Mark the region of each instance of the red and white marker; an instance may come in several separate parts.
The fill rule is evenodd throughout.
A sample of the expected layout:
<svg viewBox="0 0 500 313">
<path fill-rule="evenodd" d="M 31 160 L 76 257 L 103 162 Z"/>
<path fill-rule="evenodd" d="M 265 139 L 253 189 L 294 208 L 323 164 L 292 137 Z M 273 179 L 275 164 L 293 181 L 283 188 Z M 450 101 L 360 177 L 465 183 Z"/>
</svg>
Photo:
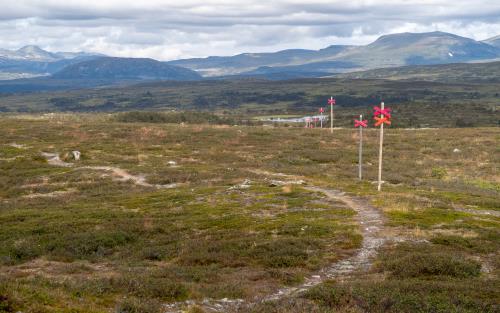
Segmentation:
<svg viewBox="0 0 500 313">
<path fill-rule="evenodd" d="M 378 191 L 381 191 L 382 179 L 382 170 L 383 148 L 384 124 L 391 125 L 390 117 L 391 119 L 391 109 L 387 108 L 384 108 L 384 102 L 382 102 L 380 107 L 374 106 L 374 112 L 375 126 L 380 126 L 379 149 L 379 157 L 378 188 L 377 186 Z"/>
</svg>

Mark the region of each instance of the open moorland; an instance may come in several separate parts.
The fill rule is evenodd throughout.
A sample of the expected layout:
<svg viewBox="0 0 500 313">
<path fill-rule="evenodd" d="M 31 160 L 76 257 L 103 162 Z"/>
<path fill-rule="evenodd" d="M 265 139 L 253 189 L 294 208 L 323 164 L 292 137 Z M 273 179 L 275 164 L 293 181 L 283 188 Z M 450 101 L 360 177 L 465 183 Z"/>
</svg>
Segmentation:
<svg viewBox="0 0 500 313">
<path fill-rule="evenodd" d="M 383 191 L 376 192 L 378 133 L 374 128 L 365 130 L 364 181 L 357 181 L 357 132 L 352 129 L 305 129 L 296 127 L 240 126 L 218 120 L 207 123 L 166 123 L 162 118 L 146 123 L 114 114 L 50 114 L 42 115 L 11 115 L 0 117 L 0 312 L 214 312 L 498 312 L 500 308 L 500 177 L 498 173 L 500 130 L 496 127 L 424 129 L 391 128 L 386 131 Z M 157 97 L 148 85 L 140 97 Z M 91 91 L 83 101 L 94 104 Z M 77 161 L 71 151 L 79 151 L 82 157 Z M 84 94 L 69 93 L 72 100 Z M 65 99 L 45 102 L 56 105 Z M 493 88 L 488 95 L 494 105 Z"/>
<path fill-rule="evenodd" d="M 500 83 L 493 79 L 463 81 L 456 78 L 460 73 L 449 74 L 456 79 L 452 82 L 430 81 L 399 81 L 376 79 L 304 79 L 276 81 L 245 79 L 211 80 L 192 82 L 146 82 L 129 86 L 107 87 L 71 90 L 34 93 L 15 93 L 16 85 L 22 83 L 16 80 L 0 84 L 0 112 L 36 113 L 45 112 L 111 112 L 151 110 L 156 111 L 194 111 L 216 113 L 241 120 L 260 115 L 311 114 L 318 112 L 320 106 L 326 107 L 328 98 L 333 95 L 337 101 L 334 119 L 337 126 L 351 126 L 353 116 L 370 114 L 371 107 L 383 100 L 394 109 L 394 113 L 398 118 L 394 119 L 393 127 L 471 127 L 498 126 L 500 119 L 498 105 L 500 97 Z M 405 76 L 405 67 L 392 70 Z M 474 72 L 477 77 L 482 77 L 481 72 Z M 65 82 L 56 81 L 57 86 Z"/>
</svg>

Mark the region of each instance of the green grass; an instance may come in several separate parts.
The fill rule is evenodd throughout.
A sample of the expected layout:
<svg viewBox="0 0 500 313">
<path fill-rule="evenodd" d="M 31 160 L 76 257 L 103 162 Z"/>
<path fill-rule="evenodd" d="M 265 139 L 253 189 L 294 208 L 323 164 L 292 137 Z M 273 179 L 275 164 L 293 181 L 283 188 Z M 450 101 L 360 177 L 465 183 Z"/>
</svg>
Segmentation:
<svg viewBox="0 0 500 313">
<path fill-rule="evenodd" d="M 347 312 L 372 311 L 405 312 L 422 311 L 493 312 L 495 307 L 494 286 L 498 285 L 498 262 L 494 261 L 499 248 L 499 219 L 494 216 L 478 215 L 454 210 L 461 207 L 482 212 L 500 207 L 496 186 L 499 181 L 496 166 L 499 161 L 494 142 L 500 138 L 498 128 L 419 130 L 389 129 L 386 133 L 383 193 L 377 193 L 371 181 L 376 179 L 377 133 L 373 129 L 365 132 L 365 182 L 357 182 L 357 142 L 351 129 L 336 130 L 333 136 L 327 131 L 280 127 L 276 128 L 198 124 L 130 123 L 117 122 L 115 116 L 85 115 L 56 115 L 50 118 L 35 116 L 1 117 L 0 145 L 0 309 L 9 312 L 157 312 L 159 305 L 188 299 L 221 298 L 251 298 L 268 294 L 280 287 L 296 285 L 325 265 L 353 254 L 362 241 L 353 210 L 303 186 L 276 186 L 271 180 L 296 180 L 291 178 L 261 174 L 255 170 L 295 175 L 309 184 L 339 189 L 364 197 L 383 210 L 388 230 L 399 235 L 428 242 L 425 246 L 387 246 L 369 273 L 362 279 L 343 283 L 333 282 L 319 286 L 303 297 L 256 307 L 255 312 Z M 181 183 L 175 189 L 157 189 L 117 180 L 104 171 L 50 166 L 40 155 L 41 151 L 65 154 L 73 149 L 83 152 L 78 166 L 116 166 L 145 177 L 148 182 L 156 184 Z M 433 168 L 445 169 L 445 175 L 433 175 Z M 250 187 L 237 187 L 247 179 Z M 12 143 L 25 145 L 22 149 L 12 147 Z"/>
</svg>

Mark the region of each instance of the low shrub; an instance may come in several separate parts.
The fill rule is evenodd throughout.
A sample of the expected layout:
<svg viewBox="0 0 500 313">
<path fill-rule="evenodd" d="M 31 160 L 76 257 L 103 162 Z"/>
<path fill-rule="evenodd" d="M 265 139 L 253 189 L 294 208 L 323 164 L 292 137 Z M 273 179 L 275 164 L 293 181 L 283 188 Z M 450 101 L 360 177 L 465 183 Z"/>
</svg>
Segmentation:
<svg viewBox="0 0 500 313">
<path fill-rule="evenodd" d="M 438 179 L 444 179 L 442 178 L 446 177 L 447 173 L 446 169 L 438 167 L 436 168 L 432 168 L 431 177 Z"/>
<path fill-rule="evenodd" d="M 276 240 L 265 244 L 259 245 L 253 250 L 253 256 L 266 266 L 273 268 L 280 268 L 304 266 L 309 257 L 307 251 L 311 249 L 311 245 L 315 245 L 313 241 L 294 239 L 282 239 L 280 240 Z"/>
<path fill-rule="evenodd" d="M 86 259 L 92 259 L 96 257 L 101 257 L 109 255 L 113 252 L 115 247 L 122 246 L 135 240 L 134 234 L 127 233 L 120 231 L 110 231 L 107 232 L 72 233 L 52 239 L 47 246 L 47 250 L 53 257 L 65 260 Z"/>
<path fill-rule="evenodd" d="M 116 116 L 116 120 L 120 122 L 131 123 L 176 123 L 199 124 L 222 124 L 233 125 L 237 122 L 233 119 L 221 117 L 212 113 L 204 112 L 158 112 L 137 111 L 121 113 Z"/>
<path fill-rule="evenodd" d="M 483 281 L 472 279 L 460 281 L 431 281 L 411 279 L 395 280 L 390 279 L 383 281 L 357 281 L 347 284 L 336 283 L 331 281 L 317 286 L 306 292 L 303 297 L 313 301 L 326 310 L 321 312 L 361 312 L 384 313 L 419 312 L 447 313 L 451 312 L 488 313 L 498 312 L 496 304 L 498 297 L 498 284 L 490 284 Z"/>
<path fill-rule="evenodd" d="M 496 251 L 495 244 L 490 240 L 486 240 L 480 237 L 478 238 L 465 238 L 461 236 L 445 235 L 438 235 L 431 239 L 430 241 L 435 244 L 451 247 L 458 249 L 463 249 L 474 252 L 483 253 L 491 253 Z"/>
<path fill-rule="evenodd" d="M 0 313 L 5 313 L 18 312 L 13 301 L 6 295 L 0 292 Z"/>
<path fill-rule="evenodd" d="M 149 300 L 139 299 L 125 299 L 116 305 L 115 313 L 157 313 L 162 312 L 162 304 L 155 300 L 147 299 Z"/>
<path fill-rule="evenodd" d="M 139 297 L 160 299 L 166 301 L 179 301 L 186 300 L 189 295 L 189 291 L 185 285 L 171 280 L 167 278 L 155 277 L 127 276 L 118 284 L 125 286 L 129 292 Z"/>
<path fill-rule="evenodd" d="M 474 260 L 467 259 L 462 255 L 453 251 L 443 250 L 436 249 L 427 245 L 403 245 L 393 251 L 386 252 L 382 257 L 377 267 L 384 271 L 389 271 L 392 278 L 427 278 L 437 276 L 444 276 L 458 278 L 476 277 L 480 275 L 481 264 Z"/>
</svg>

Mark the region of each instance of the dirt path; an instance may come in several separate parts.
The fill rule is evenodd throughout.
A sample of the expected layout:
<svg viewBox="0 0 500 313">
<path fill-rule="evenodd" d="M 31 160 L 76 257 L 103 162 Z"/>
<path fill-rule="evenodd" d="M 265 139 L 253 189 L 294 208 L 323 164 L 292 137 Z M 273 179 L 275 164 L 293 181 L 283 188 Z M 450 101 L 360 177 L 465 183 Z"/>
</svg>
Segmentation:
<svg viewBox="0 0 500 313">
<path fill-rule="evenodd" d="M 366 200 L 349 196 L 342 192 L 334 190 L 317 187 L 306 187 L 307 190 L 324 193 L 330 199 L 343 202 L 349 207 L 357 212 L 355 219 L 359 224 L 363 239 L 361 247 L 352 257 L 333 264 L 329 267 L 322 269 L 319 273 L 308 278 L 301 286 L 289 287 L 278 290 L 275 294 L 270 295 L 263 299 L 263 301 L 278 300 L 288 296 L 303 292 L 317 285 L 326 280 L 334 278 L 342 280 L 347 278 L 353 273 L 367 270 L 371 266 L 371 261 L 376 255 L 378 249 L 389 239 L 381 234 L 384 224 L 382 213 L 377 209 L 369 204 Z"/>
<path fill-rule="evenodd" d="M 299 294 L 329 279 L 335 278 L 341 280 L 349 278 L 352 274 L 365 271 L 370 267 L 372 259 L 376 256 L 378 250 L 387 240 L 398 240 L 383 234 L 384 222 L 382 213 L 377 209 L 369 204 L 367 200 L 351 196 L 336 190 L 311 186 L 303 186 L 308 190 L 325 194 L 330 199 L 343 202 L 350 208 L 356 211 L 355 220 L 359 223 L 361 234 L 363 238 L 361 246 L 353 256 L 332 264 L 306 279 L 304 283 L 298 286 L 282 288 L 269 295 L 253 301 L 245 301 L 241 299 L 206 299 L 202 301 L 192 301 L 192 300 L 165 305 L 166 313 L 182 313 L 187 306 L 196 304 L 201 307 L 207 312 L 231 312 L 243 307 L 250 307 L 261 302 L 274 301 Z M 71 167 L 78 169 L 86 169 L 112 172 L 112 176 L 121 181 L 131 181 L 138 185 L 159 188 L 173 188 L 176 184 L 162 185 L 155 185 L 147 183 L 143 175 L 133 175 L 120 168 L 108 166 L 94 166 L 74 167 L 74 163 L 67 163 L 61 160 L 58 154 L 43 153 L 49 163 L 54 166 Z M 273 173 L 261 171 L 252 171 L 262 175 L 293 179 L 288 183 L 304 182 L 301 177 L 278 173 Z"/>
<path fill-rule="evenodd" d="M 61 160 L 59 154 L 51 153 L 41 153 L 47 160 L 50 165 L 62 167 L 71 167 L 77 170 L 83 169 L 110 172 L 112 177 L 119 181 L 132 181 L 134 184 L 147 187 L 152 187 L 162 189 L 174 188 L 178 186 L 178 184 L 153 184 L 147 183 L 145 176 L 141 175 L 134 175 L 129 173 L 125 170 L 117 167 L 107 166 L 86 166 L 76 167 L 74 163 L 65 162 Z"/>
<path fill-rule="evenodd" d="M 245 301 L 241 299 L 222 299 L 218 300 L 212 299 L 206 299 L 200 302 L 190 301 L 166 305 L 167 313 L 181 313 L 186 306 L 195 304 L 199 306 L 206 312 L 231 312 L 236 311 L 240 308 L 251 307 L 262 302 L 279 300 L 288 297 L 297 295 L 321 283 L 326 280 L 334 278 L 340 280 L 348 279 L 351 275 L 365 271 L 369 268 L 373 259 L 376 255 L 379 248 L 388 240 L 397 240 L 397 238 L 388 237 L 382 231 L 384 228 L 384 219 L 382 213 L 363 199 L 346 195 L 345 193 L 335 190 L 317 187 L 304 187 L 308 190 L 325 194 L 330 199 L 343 202 L 349 207 L 357 212 L 355 219 L 359 224 L 361 233 L 363 237 L 362 245 L 354 255 L 344 260 L 334 263 L 315 274 L 307 278 L 304 283 L 298 286 L 282 288 L 278 290 L 274 293 L 254 301 Z M 293 177 L 283 174 L 275 175 L 276 176 L 291 178 Z"/>
</svg>

